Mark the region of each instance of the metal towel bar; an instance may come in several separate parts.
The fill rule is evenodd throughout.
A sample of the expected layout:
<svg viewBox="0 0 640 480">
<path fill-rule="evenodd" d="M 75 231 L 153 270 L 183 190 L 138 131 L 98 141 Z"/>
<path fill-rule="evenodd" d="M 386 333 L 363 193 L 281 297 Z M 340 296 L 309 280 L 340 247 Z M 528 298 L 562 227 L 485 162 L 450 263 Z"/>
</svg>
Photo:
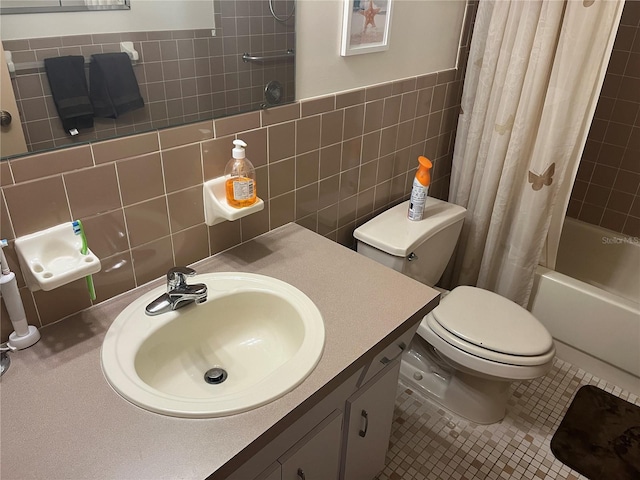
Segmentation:
<svg viewBox="0 0 640 480">
<path fill-rule="evenodd" d="M 7 64 L 10 74 L 14 74 L 17 72 L 29 70 L 44 70 L 44 61 L 25 62 L 19 63 L 14 63 L 11 51 L 5 51 L 5 55 Z M 140 58 L 139 54 L 135 49 L 132 42 L 120 42 L 120 51 L 128 54 L 134 66 Z M 85 58 L 85 65 L 90 65 L 90 58 Z"/>
<path fill-rule="evenodd" d="M 243 62 L 263 62 L 294 58 L 295 54 L 292 49 L 288 49 L 285 53 L 262 56 L 253 55 L 249 53 L 243 53 L 242 58 Z"/>
</svg>

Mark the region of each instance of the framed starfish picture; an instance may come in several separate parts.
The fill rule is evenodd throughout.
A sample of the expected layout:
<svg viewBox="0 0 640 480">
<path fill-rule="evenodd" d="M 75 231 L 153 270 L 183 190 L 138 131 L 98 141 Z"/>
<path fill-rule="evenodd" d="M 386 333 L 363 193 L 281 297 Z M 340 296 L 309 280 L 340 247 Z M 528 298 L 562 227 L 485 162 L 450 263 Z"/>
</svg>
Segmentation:
<svg viewBox="0 0 640 480">
<path fill-rule="evenodd" d="M 344 0 L 344 6 L 341 49 L 341 56 L 348 56 L 383 51 L 389 49 L 389 34 L 392 8 L 392 0 Z"/>
</svg>

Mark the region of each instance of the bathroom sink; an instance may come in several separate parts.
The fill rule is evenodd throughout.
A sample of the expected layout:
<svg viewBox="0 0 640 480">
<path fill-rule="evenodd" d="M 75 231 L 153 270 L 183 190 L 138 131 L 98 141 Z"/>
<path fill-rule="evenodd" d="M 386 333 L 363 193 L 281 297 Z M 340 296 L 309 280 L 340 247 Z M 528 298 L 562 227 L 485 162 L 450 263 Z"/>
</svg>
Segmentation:
<svg viewBox="0 0 640 480">
<path fill-rule="evenodd" d="M 155 316 L 145 315 L 145 306 L 166 291 L 166 287 L 160 287 L 136 299 L 119 314 L 107 332 L 102 346 L 101 359 L 104 374 L 111 386 L 124 398 L 147 410 L 176 417 L 201 418 L 224 416 L 257 408 L 287 393 L 301 383 L 318 364 L 324 345 L 324 325 L 321 314 L 313 302 L 297 288 L 274 278 L 248 273 L 211 273 L 195 276 L 192 281 L 207 284 L 208 298 L 203 304 L 193 304 Z"/>
</svg>

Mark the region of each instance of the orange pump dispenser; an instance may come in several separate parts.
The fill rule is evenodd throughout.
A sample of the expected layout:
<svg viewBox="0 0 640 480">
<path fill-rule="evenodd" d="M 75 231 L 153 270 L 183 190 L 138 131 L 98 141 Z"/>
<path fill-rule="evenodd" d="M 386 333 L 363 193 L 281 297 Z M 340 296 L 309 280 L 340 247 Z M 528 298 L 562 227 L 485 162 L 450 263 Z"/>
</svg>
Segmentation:
<svg viewBox="0 0 640 480">
<path fill-rule="evenodd" d="M 423 218 L 424 208 L 431 179 L 430 171 L 432 167 L 432 163 L 426 156 L 419 156 L 418 159 L 420 165 L 414 179 L 408 213 L 409 220 L 418 221 Z"/>
<path fill-rule="evenodd" d="M 231 207 L 238 208 L 246 207 L 253 204 L 257 201 L 255 169 L 250 161 L 246 158 L 244 149 L 247 145 L 242 140 L 238 139 L 233 141 L 235 147 L 232 151 L 232 158 L 228 163 L 225 169 L 225 175 L 227 179 L 225 182 L 225 190 L 227 202 Z"/>
</svg>

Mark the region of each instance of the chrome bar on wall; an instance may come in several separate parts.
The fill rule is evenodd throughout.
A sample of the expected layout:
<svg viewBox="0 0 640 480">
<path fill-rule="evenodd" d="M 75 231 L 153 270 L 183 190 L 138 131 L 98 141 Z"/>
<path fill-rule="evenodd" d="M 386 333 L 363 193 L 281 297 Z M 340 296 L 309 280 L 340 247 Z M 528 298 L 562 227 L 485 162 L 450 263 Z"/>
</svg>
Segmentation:
<svg viewBox="0 0 640 480">
<path fill-rule="evenodd" d="M 242 58 L 243 62 L 262 62 L 275 61 L 294 58 L 295 54 L 293 50 L 289 48 L 285 53 L 262 56 L 253 55 L 249 53 L 243 53 Z"/>
</svg>

